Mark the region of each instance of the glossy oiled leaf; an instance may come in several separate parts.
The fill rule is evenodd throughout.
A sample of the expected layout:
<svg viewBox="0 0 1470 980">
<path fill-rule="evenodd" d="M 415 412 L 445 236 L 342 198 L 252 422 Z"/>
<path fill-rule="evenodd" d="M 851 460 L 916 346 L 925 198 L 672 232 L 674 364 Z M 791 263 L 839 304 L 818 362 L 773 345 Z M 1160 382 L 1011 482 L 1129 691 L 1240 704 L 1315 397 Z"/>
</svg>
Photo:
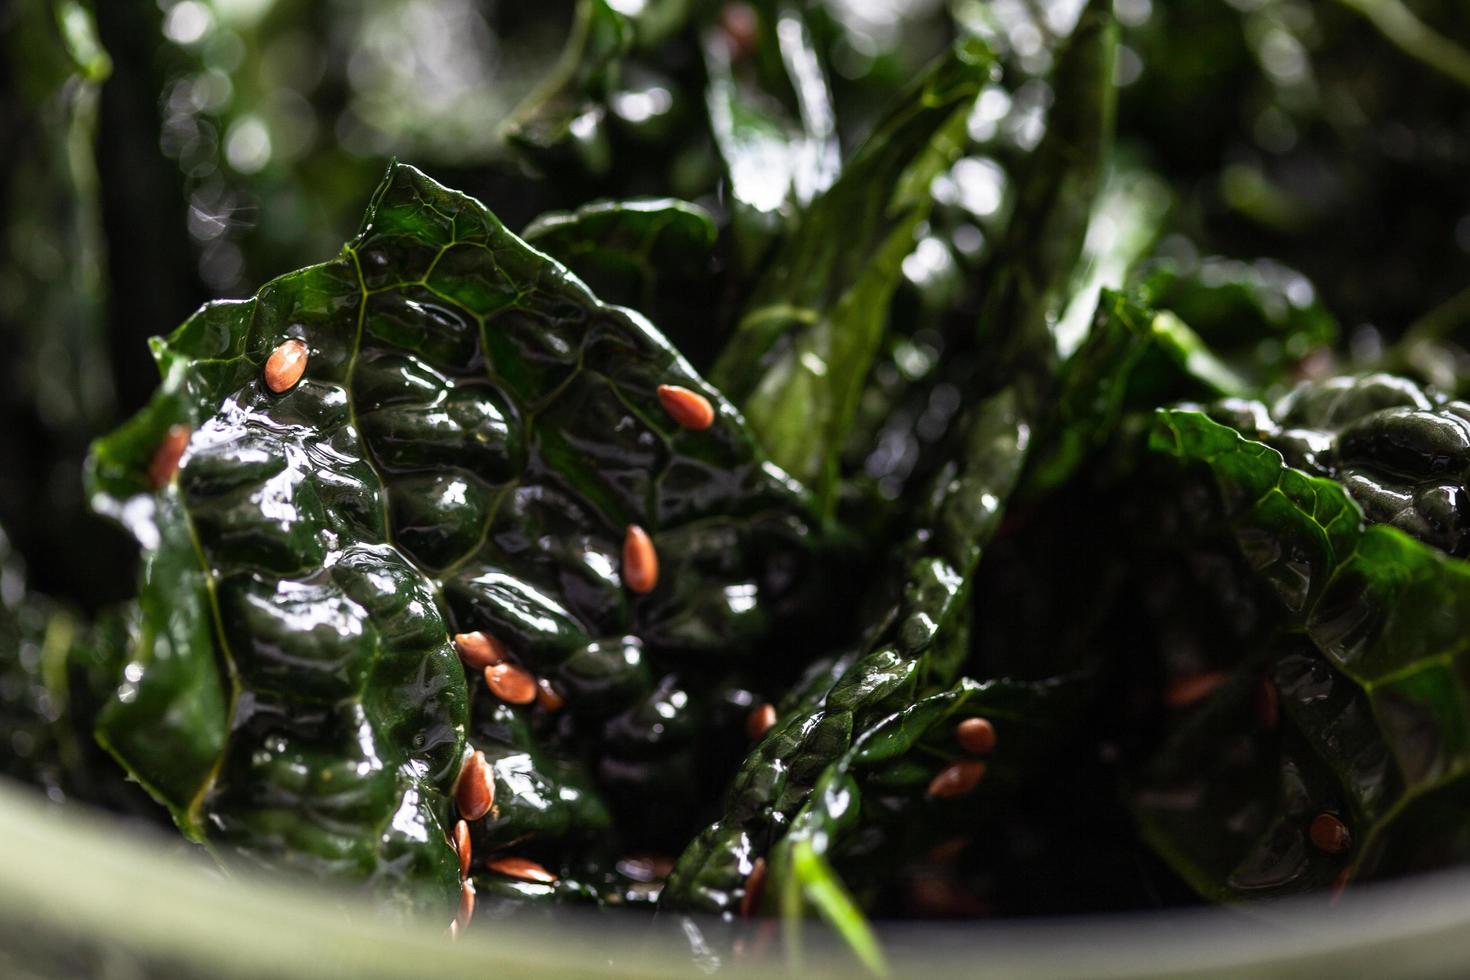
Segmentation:
<svg viewBox="0 0 1470 980">
<path fill-rule="evenodd" d="M 639 284 L 656 278 L 665 265 L 698 262 L 712 247 L 718 233 L 711 215 L 697 204 L 673 199 L 637 199 L 633 200 L 593 202 L 570 212 L 549 212 L 538 217 L 521 233 L 524 239 L 588 279 L 593 279 L 583 269 L 624 268 Z"/>
<path fill-rule="evenodd" d="M 757 31 L 747 43 L 722 28 L 707 28 L 701 40 L 708 81 L 705 99 L 712 132 L 725 165 L 737 234 L 747 252 L 755 252 L 836 179 L 841 163 L 831 94 L 805 18 L 796 7 L 767 3 L 750 9 Z M 787 107 L 794 103 L 795 117 Z"/>
<path fill-rule="evenodd" d="M 708 300 L 712 287 L 707 272 L 718 233 L 713 218 L 701 206 L 683 201 L 665 198 L 594 202 L 569 212 L 552 212 L 539 216 L 524 229 L 521 236 L 529 243 L 566 265 L 606 302 L 630 306 L 656 319 L 668 331 L 671 326 L 663 321 L 664 311 L 696 307 L 701 333 L 710 333 Z"/>
<path fill-rule="evenodd" d="M 1392 525 L 1420 540 L 1460 557 L 1470 553 L 1470 491 L 1465 483 L 1470 464 L 1470 405 L 1393 375 L 1377 373 L 1361 376 L 1344 376 L 1300 384 L 1269 409 L 1259 402 L 1235 400 L 1213 406 L 1212 414 L 1282 452 L 1290 464 L 1314 475 L 1327 476 L 1340 482 L 1372 522 Z"/>
<path fill-rule="evenodd" d="M 862 419 L 847 450 L 862 452 L 864 473 L 875 479 L 881 496 L 900 500 L 915 472 L 927 475 L 934 464 L 925 444 L 940 445 L 969 392 L 1011 385 L 1019 371 L 1039 423 L 1050 406 L 1057 365 L 1056 348 L 1065 339 L 1069 355 L 1086 329 L 1108 275 L 1122 275 L 1156 233 L 1162 207 L 1146 177 L 1114 179 L 1105 197 L 1098 193 L 1109 164 L 1115 99 L 1108 72 L 1116 33 L 1105 5 L 1095 5 L 1081 18 L 1062 51 L 1051 81 L 1055 104 L 1044 136 L 1032 153 L 1011 162 L 1008 173 L 988 158 L 966 158 L 934 185 L 948 197 L 998 198 L 985 231 L 1000 241 L 977 280 L 981 330 L 940 321 L 894 343 L 892 364 L 881 365 L 863 396 Z M 959 273 L 944 245 L 930 234 L 902 264 L 906 275 L 935 269 L 922 291 L 936 290 L 948 271 Z M 1002 90 L 988 85 L 985 92 L 993 98 Z M 976 113 L 986 111 L 984 95 Z M 1074 335 L 1061 337 L 1064 325 Z"/>
<path fill-rule="evenodd" d="M 1193 335 L 1174 317 L 1153 311 L 1125 293 L 1102 289 L 1092 325 L 1080 347 L 1061 365 L 1042 440 L 1030 461 L 1026 484 L 1029 493 L 1042 492 L 1063 485 L 1088 457 L 1114 436 L 1125 413 L 1180 399 L 1217 397 L 1237 390 L 1228 375 L 1202 347 L 1192 348 Z"/>
<path fill-rule="evenodd" d="M 1113 137 L 1117 95 L 1114 79 L 1118 29 L 1109 0 L 1090 0 L 1059 56 L 1053 84 L 1056 100 L 1048 117 L 1046 133 L 1021 181 L 1015 210 L 1020 220 L 1012 220 L 999 250 L 1005 260 L 994 282 L 990 283 L 979 321 L 980 334 L 999 346 L 1001 364 L 1011 365 L 1019 359 L 1049 366 L 1057 357 L 1053 327 L 1070 297 L 1066 295 L 1084 247 L 1089 216 L 1102 183 Z"/>
<path fill-rule="evenodd" d="M 1281 453 L 1195 411 L 1160 412 L 1152 446 L 1208 472 L 1241 555 L 1250 571 L 1271 586 L 1281 601 L 1284 625 L 1302 630 L 1310 646 L 1275 656 L 1266 664 L 1292 725 L 1283 731 L 1280 750 L 1265 748 L 1258 774 L 1280 769 L 1282 791 L 1235 789 L 1232 803 L 1146 789 L 1140 798 L 1140 817 L 1162 851 L 1191 874 L 1196 887 L 1211 894 L 1294 890 L 1344 874 L 1390 873 L 1384 854 L 1407 849 L 1395 822 L 1400 813 L 1458 789 L 1470 767 L 1470 691 L 1465 684 L 1466 630 L 1470 625 L 1470 567 L 1388 525 L 1369 523 L 1341 483 L 1287 467 Z M 1251 839 L 1206 859 L 1194 850 L 1219 835 L 1205 831 L 1233 807 L 1253 803 L 1255 812 L 1276 815 Z M 1181 736 L 1163 749 L 1153 777 L 1167 785 L 1169 772 L 1207 771 L 1196 763 L 1202 753 L 1215 753 L 1229 724 L 1221 723 L 1210 737 Z M 1354 846 L 1344 857 L 1320 854 L 1305 841 L 1314 814 L 1335 805 L 1350 817 Z"/>
<path fill-rule="evenodd" d="M 953 689 L 925 697 L 875 723 L 854 738 L 851 746 L 826 768 L 786 835 L 773 847 L 767 886 L 779 899 L 789 930 L 797 930 L 804 906 L 811 905 L 844 936 L 870 968 L 882 972 L 882 956 L 844 882 L 844 876 L 880 882 L 917 847 L 928 849 L 938 838 L 936 812 L 963 822 L 979 820 L 980 807 L 992 806 L 1032 774 L 1065 735 L 1083 697 L 1083 681 L 1074 678 L 1035 684 L 999 680 L 980 683 L 965 677 Z M 958 800 L 934 800 L 926 791 L 932 778 L 951 763 L 969 758 L 955 741 L 954 728 L 962 719 L 983 717 L 995 725 L 998 754 L 989 761 L 979 791 Z M 867 794 L 883 798 L 878 806 L 864 806 Z"/>
<path fill-rule="evenodd" d="M 165 804 L 190 836 L 268 864 L 373 880 L 399 898 L 423 892 L 440 909 L 458 894 L 448 795 L 468 748 L 485 749 L 507 796 L 486 841 L 596 827 L 600 806 L 514 725 L 491 724 L 466 742 L 469 698 L 490 698 L 478 674 L 465 675 L 449 636 L 479 630 L 501 641 L 513 662 L 554 686 L 578 735 L 620 760 L 619 732 L 689 728 L 646 713 L 664 699 L 694 703 L 655 684 L 675 663 L 696 672 L 776 650 L 764 635 L 802 576 L 807 530 L 804 504 L 786 476 L 760 458 L 738 415 L 635 313 L 600 303 L 575 276 L 507 231 L 484 206 L 395 164 L 372 202 L 361 232 L 336 260 L 274 280 L 248 301 L 210 304 L 156 348 L 165 383 L 149 408 L 93 450 L 96 504 L 126 523 L 145 550 L 132 659 L 98 726 L 99 739 Z M 650 534 L 661 570 L 652 591 L 640 597 L 623 586 L 622 544 L 632 524 Z M 665 413 L 655 392 L 666 383 L 700 393 L 715 410 L 710 428 L 686 431 Z M 292 338 L 310 353 L 303 378 L 279 393 L 266 385 L 268 356 Z M 189 433 L 176 476 L 160 468 L 160 446 Z M 520 812 L 520 793 L 556 804 Z M 671 734 L 659 753 L 687 745 Z"/>
<path fill-rule="evenodd" d="M 471 723 L 470 742 L 483 749 L 494 773 L 496 805 L 492 815 L 471 825 L 475 852 L 483 853 L 527 841 L 562 844 L 584 842 L 608 834 L 611 817 L 583 768 L 573 760 L 554 756 L 538 739 L 526 714 L 506 704 L 483 699 L 475 706 L 479 715 Z"/>
<path fill-rule="evenodd" d="M 1244 373 L 1263 383 L 1279 378 L 1310 352 L 1333 345 L 1339 335 L 1337 322 L 1321 303 L 1312 284 L 1303 275 L 1278 263 L 1262 260 L 1251 263 L 1212 257 L 1192 267 L 1164 261 L 1149 269 L 1138 284 L 1145 301 L 1157 308 L 1171 310 L 1196 331 L 1208 345 Z"/>
<path fill-rule="evenodd" d="M 1029 445 L 1030 429 L 1012 388 L 976 406 L 955 461 L 938 475 L 913 536 L 902 554 L 902 579 L 877 608 L 863 652 L 812 672 L 800 696 L 782 705 L 783 714 L 743 763 L 728 794 L 722 818 L 704 831 L 682 854 L 662 898 L 672 908 L 727 912 L 741 901 L 753 864 L 779 842 L 825 772 L 869 726 L 912 703 L 919 692 L 948 686 L 968 652 L 969 578 L 1016 482 Z"/>
<path fill-rule="evenodd" d="M 1029 356 L 1003 332 L 1002 355 L 994 369 L 1008 385 L 966 413 L 949 461 L 935 473 L 931 495 L 914 521 L 918 529 L 903 556 L 902 597 L 891 606 L 880 604 L 866 649 L 825 692 L 800 702 L 780 720 L 745 762 L 733 785 L 721 820 L 707 829 L 681 857 L 664 897 L 666 905 L 724 911 L 744 896 L 745 880 L 758 857 L 774 853 L 819 780 L 870 727 L 924 694 L 947 687 L 969 651 L 969 579 L 1026 462 L 1035 422 L 1044 409 L 1037 399 L 1051 383 L 1051 361 Z M 1110 51 L 1112 34 L 1107 14 L 1093 11 L 1064 63 L 1078 93 L 1077 118 L 1092 113 L 1092 122 L 1074 128 L 1099 134 L 1087 147 L 1097 152 L 1111 131 L 1110 101 L 1093 90 L 1108 79 L 1093 77 L 1098 45 Z M 1056 148 L 1049 172 L 1053 191 L 1090 206 L 1088 182 L 1101 164 L 1100 157 L 1084 154 L 1076 162 Z M 1061 239 L 1045 242 L 1048 250 L 1076 259 L 1086 221 L 1048 226 Z M 1044 178 L 1037 176 L 1030 199 L 1023 202 L 1021 222 L 1049 212 L 1051 198 L 1043 197 Z M 1012 282 L 1022 282 L 1032 257 L 1014 252 L 1005 268 Z M 1016 310 L 1032 310 L 1037 297 L 1016 295 Z M 843 187 L 857 160 L 811 214 Z M 845 787 L 849 775 L 839 766 L 833 779 Z M 787 358 L 802 350 L 804 334 L 799 334 Z M 1073 135 L 1064 126 L 1057 139 Z"/>
<path fill-rule="evenodd" d="M 993 57 L 976 42 L 960 45 L 917 80 L 849 162 L 836 182 L 811 205 L 794 231 L 776 251 L 711 378 L 744 407 L 755 432 L 774 460 L 829 501 L 835 490 L 835 464 L 855 411 L 858 396 L 883 334 L 889 301 L 898 283 L 903 260 L 913 249 L 915 234 L 932 206 L 931 183 L 962 151 L 965 118 L 979 90 L 995 69 Z"/>
</svg>

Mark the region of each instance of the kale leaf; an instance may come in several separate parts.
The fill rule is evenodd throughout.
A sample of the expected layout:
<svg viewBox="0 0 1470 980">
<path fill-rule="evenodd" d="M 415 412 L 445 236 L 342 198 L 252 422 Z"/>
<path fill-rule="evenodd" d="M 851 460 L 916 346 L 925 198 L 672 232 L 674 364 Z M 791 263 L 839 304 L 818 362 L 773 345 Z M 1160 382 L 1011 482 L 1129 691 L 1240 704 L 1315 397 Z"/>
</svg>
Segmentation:
<svg viewBox="0 0 1470 980">
<path fill-rule="evenodd" d="M 1135 805 L 1145 836 L 1200 893 L 1220 899 L 1289 892 L 1409 869 L 1426 860 L 1426 851 L 1454 841 L 1424 841 L 1418 829 L 1429 812 L 1459 812 L 1470 761 L 1463 659 L 1466 624 L 1470 622 L 1470 567 L 1392 526 L 1366 521 L 1362 510 L 1342 484 L 1289 467 L 1280 452 L 1194 410 L 1161 410 L 1150 444 L 1209 477 L 1227 527 L 1250 574 L 1276 593 L 1286 635 L 1263 656 L 1246 653 L 1232 679 L 1175 730 L 1140 780 Z M 1398 387 L 1370 378 L 1356 390 L 1327 389 L 1324 407 L 1345 409 Z M 1347 827 L 1350 843 L 1320 840 L 1322 815 Z"/>
<path fill-rule="evenodd" d="M 840 156 L 832 98 L 821 57 L 816 50 L 807 17 L 795 6 L 765 2 L 759 8 L 730 6 L 718 24 L 704 27 L 701 44 L 708 81 L 705 98 L 711 130 L 725 167 L 732 208 L 732 227 L 747 261 L 753 261 L 816 197 L 828 189 L 839 174 Z"/>
<path fill-rule="evenodd" d="M 450 636 L 480 630 L 502 643 L 507 660 L 552 686 L 573 725 L 559 752 L 596 747 L 607 792 L 685 746 L 673 735 L 620 770 L 617 732 L 665 730 L 652 706 L 669 699 L 687 711 L 700 701 L 658 685 L 676 667 L 696 691 L 702 677 L 780 653 L 767 634 L 805 582 L 812 535 L 806 500 L 788 477 L 762 459 L 735 409 L 704 383 L 639 314 L 599 302 L 573 275 L 505 229 L 482 205 L 395 163 L 369 208 L 361 231 L 337 259 L 271 281 L 251 300 L 210 304 L 154 348 L 165 382 L 146 410 L 95 446 L 90 470 L 96 506 L 125 523 L 143 547 L 144 561 L 129 660 L 97 725 L 98 738 L 173 814 L 182 831 L 223 855 L 368 881 L 393 901 L 445 911 L 459 894 L 449 795 L 472 747 L 491 755 L 499 808 L 474 831 L 485 848 L 543 833 L 595 830 L 600 803 L 549 761 L 520 724 L 471 722 L 470 701 L 496 703 L 476 673 L 466 675 Z M 624 547 L 630 525 L 644 528 L 657 552 L 657 579 L 630 592 Z M 660 407 L 661 385 L 677 385 L 712 407 L 708 428 L 684 428 Z M 565 817 L 516 804 L 545 793 L 573 808 Z M 278 378 L 281 350 L 305 354 L 304 376 Z M 539 718 L 549 707 L 515 707 Z"/>
<path fill-rule="evenodd" d="M 950 686 L 968 652 L 969 579 L 986 541 L 998 526 L 1003 505 L 1019 476 L 1030 438 L 1030 426 L 1014 390 L 1008 389 L 976 407 L 963 450 L 938 478 L 902 557 L 903 579 L 889 586 L 898 596 L 884 605 L 859 656 L 839 661 L 830 672 L 818 672 L 745 760 L 730 789 L 722 818 L 704 831 L 680 857 L 662 900 L 670 908 L 730 912 L 744 900 L 754 865 L 780 841 L 826 771 L 872 726 L 914 702 L 922 691 Z"/>
<path fill-rule="evenodd" d="M 830 503 L 836 493 L 836 465 L 864 382 L 883 335 L 888 305 L 900 278 L 902 261 L 913 249 L 915 233 L 931 209 L 933 180 L 959 155 L 969 108 L 995 67 L 993 58 L 977 41 L 960 44 L 915 82 L 844 167 L 836 182 L 810 206 L 772 259 L 767 273 L 756 286 L 733 337 L 712 371 L 712 380 L 743 407 L 758 437 L 772 459 Z"/>
</svg>

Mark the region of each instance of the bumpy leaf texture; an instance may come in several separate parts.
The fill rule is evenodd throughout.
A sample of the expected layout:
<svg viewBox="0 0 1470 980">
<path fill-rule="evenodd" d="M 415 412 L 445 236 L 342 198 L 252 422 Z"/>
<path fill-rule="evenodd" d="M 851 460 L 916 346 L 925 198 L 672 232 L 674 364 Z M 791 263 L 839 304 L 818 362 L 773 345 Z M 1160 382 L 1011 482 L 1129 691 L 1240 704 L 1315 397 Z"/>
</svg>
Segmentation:
<svg viewBox="0 0 1470 980">
<path fill-rule="evenodd" d="M 1373 374 L 1361 377 L 1346 376 L 1302 384 L 1268 410 L 1263 403 L 1237 400 L 1221 403 L 1211 411 L 1216 418 L 1280 450 L 1293 467 L 1341 482 L 1372 522 L 1388 524 L 1460 558 L 1470 552 L 1470 498 L 1466 485 L 1470 472 L 1470 404 L 1422 388 L 1407 379 L 1385 374 Z"/>
<path fill-rule="evenodd" d="M 721 330 L 712 328 L 712 306 L 722 293 L 714 255 L 718 233 L 713 217 L 698 205 L 669 197 L 620 200 L 597 200 L 571 211 L 544 212 L 520 233 L 527 242 L 567 266 L 604 301 L 633 307 L 653 320 L 686 357 L 698 363 L 702 354 L 707 361 L 723 338 Z"/>
<path fill-rule="evenodd" d="M 920 692 L 949 686 L 968 652 L 969 580 L 983 548 L 999 523 L 1005 502 L 1019 476 L 1030 441 L 1030 424 L 1009 388 L 977 406 L 967 427 L 965 447 L 938 478 L 899 561 L 900 576 L 888 601 L 875 604 L 873 621 L 860 656 L 841 658 L 827 671 L 815 673 L 781 709 L 781 717 L 745 760 L 730 789 L 722 816 L 696 839 L 679 859 L 662 900 L 667 907 L 726 913 L 758 900 L 748 881 L 756 866 L 785 836 L 821 778 L 869 727 L 911 704 Z"/>
<path fill-rule="evenodd" d="M 837 810 L 858 799 L 852 779 L 862 753 L 853 748 L 918 700 L 950 687 L 970 652 L 971 578 L 998 525 L 1033 448 L 1033 432 L 1047 411 L 1041 399 L 1054 385 L 1054 357 L 1034 356 L 1033 348 L 1053 346 L 1047 327 L 1061 302 L 1054 289 L 1029 286 L 1069 278 L 1079 254 L 1113 117 L 1101 65 L 1110 65 L 1115 34 L 1108 11 L 1097 3 L 1090 8 L 1059 69 L 1069 101 L 1046 145 L 1047 169 L 1038 171 L 1018 207 L 1017 224 L 1045 226 L 1042 242 L 1049 258 L 1040 270 L 1017 235 L 996 279 L 1007 296 L 987 324 L 995 341 L 996 390 L 976 402 L 957 425 L 947 458 L 937 469 L 897 562 L 891 592 L 878 598 L 860 654 L 838 659 L 829 673 L 815 675 L 745 761 L 730 790 L 722 818 L 704 831 L 682 854 L 662 900 L 668 906 L 726 913 L 758 903 L 756 869 L 769 858 L 773 888 L 793 888 L 831 918 L 861 950 L 872 945 L 857 933 L 841 886 L 825 869 L 822 843 L 834 821 L 831 795 L 812 801 L 815 792 L 838 794 Z M 959 50 L 935 68 L 920 90 L 958 93 L 978 81 L 977 68 L 993 64 L 978 52 Z M 862 154 L 807 216 L 810 222 L 848 187 Z M 1076 220 L 1051 220 L 1057 206 L 1047 187 L 1083 212 Z M 899 154 L 906 141 L 893 136 L 890 145 L 869 144 L 873 158 Z M 782 358 L 789 361 L 822 331 L 802 331 Z M 843 329 L 860 333 L 881 324 L 881 319 L 845 321 Z M 951 103 L 929 96 L 914 121 Z M 937 86 L 936 79 L 956 76 L 965 82 Z M 944 139 L 929 134 L 931 157 Z M 746 319 L 747 340 L 761 332 Z M 857 221 L 855 205 L 842 221 Z M 882 275 L 876 268 L 858 278 Z M 737 356 L 751 351 L 736 344 Z"/>
<path fill-rule="evenodd" d="M 481 630 L 503 643 L 509 660 L 553 686 L 577 734 L 602 748 L 606 732 L 640 732 L 656 721 L 683 732 L 679 718 L 645 717 L 666 700 L 676 716 L 689 699 L 666 690 L 674 664 L 694 675 L 763 653 L 767 626 L 802 579 L 808 531 L 804 497 L 757 452 L 736 411 L 702 381 L 639 314 L 600 303 L 577 278 L 506 230 L 484 206 L 396 163 L 373 200 L 360 233 L 335 260 L 273 280 L 249 301 L 211 303 L 155 348 L 165 383 L 142 414 L 93 448 L 92 475 L 95 505 L 122 520 L 143 545 L 144 561 L 130 661 L 98 724 L 98 739 L 171 810 L 183 831 L 224 854 L 370 882 L 391 899 L 445 911 L 459 891 L 456 856 L 444 837 L 453 815 L 447 797 L 469 749 L 482 747 L 495 765 L 497 807 L 475 832 L 493 845 L 543 830 L 558 815 L 516 805 L 522 795 L 597 814 L 576 780 L 546 775 L 529 731 L 551 708 L 500 704 L 457 658 L 450 635 Z M 624 588 L 621 553 L 627 527 L 638 524 L 652 537 L 662 572 L 646 596 Z M 662 411 L 655 389 L 667 383 L 701 393 L 715 409 L 712 426 L 685 430 Z M 303 378 L 278 394 L 262 375 L 272 351 L 296 339 L 310 354 Z M 472 698 L 482 709 L 467 746 Z"/>
<path fill-rule="evenodd" d="M 1202 894 L 1222 899 L 1289 892 L 1441 863 L 1452 855 L 1426 852 L 1425 847 L 1463 849 L 1459 834 L 1443 834 L 1447 822 L 1463 822 L 1470 747 L 1464 736 L 1470 716 L 1464 640 L 1470 620 L 1470 567 L 1388 525 L 1369 522 L 1342 484 L 1288 467 L 1281 453 L 1193 410 L 1161 411 L 1151 444 L 1208 474 L 1245 565 L 1281 599 L 1284 629 L 1296 631 L 1259 656 L 1250 656 L 1221 691 L 1174 732 L 1145 777 L 1134 802 L 1146 836 Z M 1352 843 L 1340 852 L 1313 845 L 1311 825 L 1323 812 L 1345 823 Z M 1364 391 L 1384 395 L 1388 385 L 1370 380 Z M 1437 839 L 1423 831 L 1438 825 Z"/>
</svg>

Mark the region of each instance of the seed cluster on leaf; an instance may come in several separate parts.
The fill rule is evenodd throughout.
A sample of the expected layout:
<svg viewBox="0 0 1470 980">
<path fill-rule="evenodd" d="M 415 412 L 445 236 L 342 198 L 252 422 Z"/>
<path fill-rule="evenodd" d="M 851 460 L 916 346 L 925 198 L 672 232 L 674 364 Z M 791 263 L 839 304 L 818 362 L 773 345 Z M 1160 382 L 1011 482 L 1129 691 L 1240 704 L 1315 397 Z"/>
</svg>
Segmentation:
<svg viewBox="0 0 1470 980">
<path fill-rule="evenodd" d="M 1470 862 L 1470 308 L 1462 259 L 1470 143 L 1449 121 L 1465 115 L 1470 16 L 1433 3 L 1384 19 L 1341 4 L 1006 4 L 640 3 L 576 0 L 559 62 L 534 8 L 420 3 L 413 30 L 383 32 L 388 7 L 277 5 L 268 17 L 158 9 L 151 34 L 117 8 L 75 0 L 19 0 L 0 28 L 0 112 L 23 149 L 0 176 L 0 428 L 21 434 L 0 444 L 0 769 L 60 803 L 169 823 L 217 866 L 314 878 L 471 944 L 516 917 L 633 907 L 655 937 L 670 924 L 704 969 L 777 954 L 799 970 L 803 932 L 819 919 L 871 973 L 892 969 L 879 921 L 1055 915 L 1312 894 L 1326 906 L 1359 884 Z M 139 91 L 159 98 L 161 133 L 106 115 Z M 394 107 L 397 63 L 410 53 L 436 87 Z M 170 214 L 187 203 L 185 272 L 164 267 Z M 178 174 L 134 174 L 139 145 L 175 158 Z M 143 383 L 123 354 L 150 341 L 160 379 Z M 533 63 L 549 67 L 539 86 L 504 84 Z M 311 71 L 281 69 L 314 45 L 326 53 Z M 107 43 L 128 84 L 109 93 Z"/>
</svg>

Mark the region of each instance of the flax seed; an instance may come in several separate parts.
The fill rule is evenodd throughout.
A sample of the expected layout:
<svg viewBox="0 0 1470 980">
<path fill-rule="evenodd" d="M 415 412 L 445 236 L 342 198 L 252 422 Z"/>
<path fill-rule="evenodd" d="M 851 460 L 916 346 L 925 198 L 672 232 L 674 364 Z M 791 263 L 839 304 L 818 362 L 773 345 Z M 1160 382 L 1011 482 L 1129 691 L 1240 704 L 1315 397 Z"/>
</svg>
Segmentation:
<svg viewBox="0 0 1470 980">
<path fill-rule="evenodd" d="M 623 549 L 622 577 L 627 587 L 634 593 L 643 594 L 651 592 L 657 584 L 659 571 L 657 554 L 650 536 L 639 525 L 631 525 L 627 528 Z"/>
<path fill-rule="evenodd" d="M 458 939 L 465 931 L 473 916 L 475 905 L 475 889 L 472 881 L 467 879 L 462 882 L 460 901 L 457 914 L 450 927 L 450 934 L 453 939 Z"/>
<path fill-rule="evenodd" d="M 975 760 L 964 760 L 955 762 L 938 773 L 931 781 L 927 790 L 927 795 L 936 798 L 953 798 L 967 795 L 976 788 L 986 772 L 986 763 Z"/>
<path fill-rule="evenodd" d="M 767 869 L 767 861 L 762 857 L 756 859 L 749 874 L 745 879 L 742 897 L 740 903 L 740 914 L 742 918 L 751 918 L 758 909 L 765 882 Z"/>
<path fill-rule="evenodd" d="M 1174 678 L 1168 683 L 1164 692 L 1164 702 L 1170 709 L 1184 709 L 1195 705 L 1205 700 L 1228 679 L 1225 673 L 1217 671 L 1207 671 Z"/>
<path fill-rule="evenodd" d="M 1352 867 L 1345 867 L 1338 874 L 1330 887 L 1329 908 L 1336 906 L 1349 885 L 1352 874 Z"/>
<path fill-rule="evenodd" d="M 479 670 L 503 662 L 506 654 L 504 646 L 497 639 L 479 631 L 453 635 L 452 641 L 461 660 L 468 668 Z"/>
<path fill-rule="evenodd" d="M 508 703 L 524 705 L 536 700 L 538 696 L 538 687 L 535 678 L 528 672 L 510 663 L 498 663 L 485 668 L 484 674 L 486 682 L 490 690 L 497 698 Z"/>
<path fill-rule="evenodd" d="M 555 712 L 564 706 L 565 700 L 552 686 L 546 679 L 542 678 L 537 680 L 537 689 L 536 700 L 543 709 L 549 712 Z"/>
<path fill-rule="evenodd" d="M 1255 708 L 1258 722 L 1263 730 L 1269 732 L 1277 730 L 1280 720 L 1279 691 L 1270 677 L 1262 676 L 1256 691 Z"/>
<path fill-rule="evenodd" d="M 170 427 L 153 454 L 148 471 L 150 482 L 157 490 L 166 486 L 172 481 L 178 470 L 181 459 L 187 447 L 191 434 L 191 429 L 187 425 L 177 424 Z"/>
<path fill-rule="evenodd" d="M 557 876 L 538 863 L 525 858 L 513 857 L 504 857 L 488 862 L 487 867 L 494 872 L 517 879 L 537 883 L 549 884 L 558 881 Z"/>
<path fill-rule="evenodd" d="M 303 375 L 308 363 L 308 349 L 305 343 L 296 339 L 290 339 L 278 346 L 267 359 L 263 373 L 266 385 L 273 392 L 278 394 L 286 392 L 297 384 Z"/>
<path fill-rule="evenodd" d="M 670 385 L 661 385 L 657 390 L 657 395 L 664 410 L 673 420 L 683 428 L 695 431 L 703 431 L 712 425 L 715 413 L 712 405 L 704 396 L 683 387 Z"/>
<path fill-rule="evenodd" d="M 959 722 L 955 730 L 955 738 L 963 750 L 975 755 L 988 756 L 995 750 L 996 734 L 993 724 L 987 719 L 980 717 L 972 717 Z"/>
<path fill-rule="evenodd" d="M 472 857 L 472 845 L 468 823 L 463 818 L 456 823 L 454 830 L 454 845 L 459 861 L 460 876 L 462 880 L 467 878 Z"/>
<path fill-rule="evenodd" d="M 1309 828 L 1309 837 L 1312 843 L 1318 850 L 1331 855 L 1338 855 L 1350 850 L 1352 843 L 1351 832 L 1340 818 L 1330 813 L 1324 812 L 1318 814 L 1313 820 Z"/>
<path fill-rule="evenodd" d="M 761 739 L 775 724 L 777 720 L 777 714 L 774 706 L 769 703 L 762 703 L 753 709 L 746 718 L 746 733 L 750 739 L 755 740 Z"/>
<path fill-rule="evenodd" d="M 456 803 L 463 819 L 472 821 L 479 819 L 490 811 L 494 802 L 494 776 L 493 769 L 486 759 L 483 751 L 476 750 L 462 767 L 455 790 Z"/>
</svg>

